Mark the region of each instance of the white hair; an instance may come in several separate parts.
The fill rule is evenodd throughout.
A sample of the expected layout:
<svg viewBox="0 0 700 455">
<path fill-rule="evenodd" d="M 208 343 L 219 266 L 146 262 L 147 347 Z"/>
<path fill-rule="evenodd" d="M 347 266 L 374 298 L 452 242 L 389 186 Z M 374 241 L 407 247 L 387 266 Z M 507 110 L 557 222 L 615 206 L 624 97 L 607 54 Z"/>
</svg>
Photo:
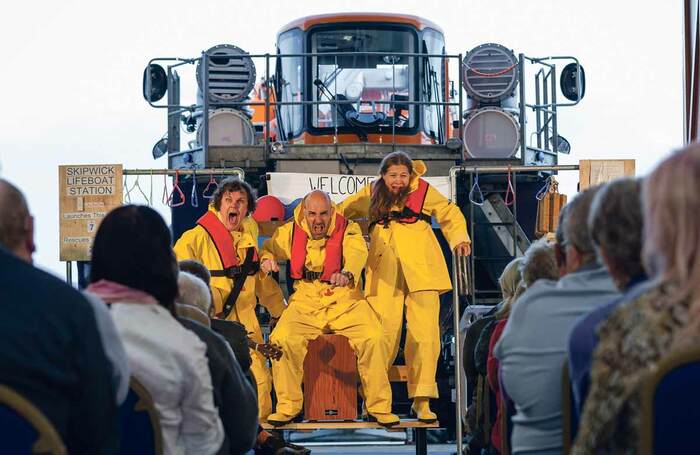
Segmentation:
<svg viewBox="0 0 700 455">
<path fill-rule="evenodd" d="M 201 310 L 208 315 L 211 307 L 211 294 L 209 289 L 203 280 L 188 272 L 180 271 L 178 275 L 178 297 L 177 302 L 181 304 L 193 306 Z"/>
</svg>

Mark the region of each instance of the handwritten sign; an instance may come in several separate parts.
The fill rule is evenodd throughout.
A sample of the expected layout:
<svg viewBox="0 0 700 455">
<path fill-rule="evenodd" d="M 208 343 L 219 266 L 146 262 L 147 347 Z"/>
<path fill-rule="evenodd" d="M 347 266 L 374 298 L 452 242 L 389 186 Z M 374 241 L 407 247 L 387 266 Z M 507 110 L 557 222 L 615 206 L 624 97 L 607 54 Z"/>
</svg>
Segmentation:
<svg viewBox="0 0 700 455">
<path fill-rule="evenodd" d="M 340 202 L 350 195 L 354 194 L 379 177 L 372 175 L 354 175 L 295 173 L 267 173 L 267 180 L 268 194 L 273 195 L 280 199 L 283 203 L 288 204 L 296 199 L 303 197 L 312 190 L 321 190 L 327 192 L 335 203 Z M 450 192 L 449 177 L 445 176 L 427 177 L 424 179 L 448 199 Z"/>
<path fill-rule="evenodd" d="M 112 164 L 108 165 L 69 165 L 59 166 L 59 211 L 60 261 L 90 260 L 92 241 L 102 219 L 111 210 L 121 205 L 123 196 L 123 189 L 122 178 L 123 172 L 122 165 Z"/>
</svg>

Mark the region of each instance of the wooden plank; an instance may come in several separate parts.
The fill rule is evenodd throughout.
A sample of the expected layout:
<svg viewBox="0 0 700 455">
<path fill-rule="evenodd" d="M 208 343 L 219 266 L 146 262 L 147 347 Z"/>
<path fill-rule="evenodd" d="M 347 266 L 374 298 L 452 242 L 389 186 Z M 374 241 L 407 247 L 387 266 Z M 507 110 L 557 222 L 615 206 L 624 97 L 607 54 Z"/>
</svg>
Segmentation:
<svg viewBox="0 0 700 455">
<path fill-rule="evenodd" d="M 589 187 L 590 177 L 590 172 L 591 160 L 579 160 L 579 183 L 578 192 L 582 191 Z"/>
<path fill-rule="evenodd" d="M 304 431 L 332 429 L 387 429 L 374 422 L 360 421 L 354 420 L 352 421 L 336 421 L 332 422 L 324 421 L 320 421 L 316 422 L 308 421 L 297 423 L 291 423 L 283 426 L 275 427 L 267 423 L 263 423 L 262 426 L 265 429 L 294 430 Z M 408 428 L 440 428 L 439 422 L 429 423 L 422 423 L 415 419 L 402 419 L 399 424 L 390 428 L 389 430 L 400 430 Z"/>
<path fill-rule="evenodd" d="M 621 177 L 633 177 L 635 174 L 635 160 L 581 160 L 579 166 L 579 192 L 587 188 L 608 182 Z"/>
<path fill-rule="evenodd" d="M 357 416 L 357 385 L 358 381 L 357 358 L 346 337 L 335 334 L 323 334 L 308 343 L 308 349 L 304 364 L 304 416 L 310 420 L 355 420 Z"/>
</svg>

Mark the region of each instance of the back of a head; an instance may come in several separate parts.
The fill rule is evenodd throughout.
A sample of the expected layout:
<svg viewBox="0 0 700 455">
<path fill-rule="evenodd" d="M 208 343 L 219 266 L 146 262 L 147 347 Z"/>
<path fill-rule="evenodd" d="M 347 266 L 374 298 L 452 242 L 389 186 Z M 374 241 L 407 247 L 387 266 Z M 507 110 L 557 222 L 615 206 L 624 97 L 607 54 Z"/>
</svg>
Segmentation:
<svg viewBox="0 0 700 455">
<path fill-rule="evenodd" d="M 503 296 L 504 300 L 510 299 L 515 293 L 522 279 L 520 270 L 522 261 L 521 257 L 513 259 L 510 263 L 507 264 L 498 280 Z"/>
<path fill-rule="evenodd" d="M 543 237 L 531 244 L 524 254 L 521 269 L 524 284 L 528 287 L 539 279 L 558 280 L 559 276 L 559 271 L 555 254 L 554 246 Z"/>
<path fill-rule="evenodd" d="M 700 255 L 698 251 L 700 245 L 700 144 L 694 143 L 672 155 L 660 164 L 645 180 L 643 184 L 644 242 L 643 253 L 644 265 L 652 277 L 674 281 L 685 291 L 691 292 L 700 284 Z"/>
<path fill-rule="evenodd" d="M 126 205 L 113 210 L 104 218 L 97 232 L 93 243 L 90 282 L 94 283 L 101 280 L 112 281 L 150 294 L 161 304 L 173 312 L 174 301 L 178 293 L 177 282 L 178 268 L 171 246 L 171 237 L 169 229 L 160 215 L 152 209 L 146 206 Z"/>
<path fill-rule="evenodd" d="M 30 216 L 26 200 L 19 189 L 6 180 L 0 178 L 0 246 L 12 252 L 18 251 L 24 244 L 27 240 L 27 236 L 32 234 L 28 231 L 30 228 Z"/>
<path fill-rule="evenodd" d="M 607 259 L 614 262 L 615 269 L 624 273 L 629 279 L 643 272 L 641 260 L 643 221 L 641 202 L 641 181 L 633 178 L 622 178 L 610 182 L 602 188 L 593 199 L 588 220 L 588 224 L 594 246 L 599 254 L 601 249 L 604 251 Z"/>
<path fill-rule="evenodd" d="M 187 272 L 195 276 L 204 282 L 208 286 L 210 285 L 211 275 L 210 271 L 200 262 L 196 260 L 190 259 L 179 261 L 178 265 L 181 272 Z"/>
<path fill-rule="evenodd" d="M 588 261 L 595 260 L 595 252 L 588 227 L 588 218 L 592 200 L 601 187 L 597 186 L 586 189 L 579 194 L 566 206 L 567 208 L 560 221 L 562 234 L 565 242 L 576 249 L 582 257 Z"/>
<path fill-rule="evenodd" d="M 179 303 L 196 307 L 208 315 L 211 307 L 211 296 L 209 288 L 201 279 L 194 275 L 185 271 L 181 271 L 178 276 L 178 288 L 179 294 L 177 299 Z"/>
</svg>

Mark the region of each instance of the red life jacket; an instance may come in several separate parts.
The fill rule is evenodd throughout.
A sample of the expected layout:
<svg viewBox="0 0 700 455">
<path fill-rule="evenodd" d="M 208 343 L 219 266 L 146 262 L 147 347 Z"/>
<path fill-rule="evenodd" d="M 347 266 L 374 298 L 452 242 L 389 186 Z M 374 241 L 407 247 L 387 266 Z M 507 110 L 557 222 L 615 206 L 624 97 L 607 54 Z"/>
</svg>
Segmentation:
<svg viewBox="0 0 700 455">
<path fill-rule="evenodd" d="M 413 224 L 420 220 L 426 221 L 430 224 L 432 222 L 431 217 L 422 213 L 423 207 L 429 186 L 427 182 L 420 177 L 418 180 L 418 188 L 410 193 L 407 198 L 404 206 L 401 211 L 392 211 L 388 214 L 376 222 L 376 224 L 387 225 L 391 220 L 404 224 Z"/>
<path fill-rule="evenodd" d="M 323 270 L 318 278 L 322 281 L 329 281 L 332 274 L 342 271 L 342 244 L 345 231 L 349 222 L 343 216 L 336 212 L 335 215 L 335 227 L 333 231 L 326 241 L 325 248 L 325 256 Z M 302 279 L 310 273 L 314 276 L 314 273 L 305 270 L 306 250 L 308 239 L 308 234 L 295 221 L 293 227 L 291 250 L 291 277 L 294 279 Z"/>
<path fill-rule="evenodd" d="M 212 276 L 226 276 L 232 278 L 240 272 L 241 265 L 233 243 L 231 234 L 217 216 L 212 211 L 207 211 L 197 222 L 198 225 L 202 226 L 209 235 L 213 242 L 218 253 L 223 267 L 223 271 L 211 270 Z M 256 248 L 253 247 L 253 252 L 252 262 L 258 263 L 258 257 Z"/>
</svg>

